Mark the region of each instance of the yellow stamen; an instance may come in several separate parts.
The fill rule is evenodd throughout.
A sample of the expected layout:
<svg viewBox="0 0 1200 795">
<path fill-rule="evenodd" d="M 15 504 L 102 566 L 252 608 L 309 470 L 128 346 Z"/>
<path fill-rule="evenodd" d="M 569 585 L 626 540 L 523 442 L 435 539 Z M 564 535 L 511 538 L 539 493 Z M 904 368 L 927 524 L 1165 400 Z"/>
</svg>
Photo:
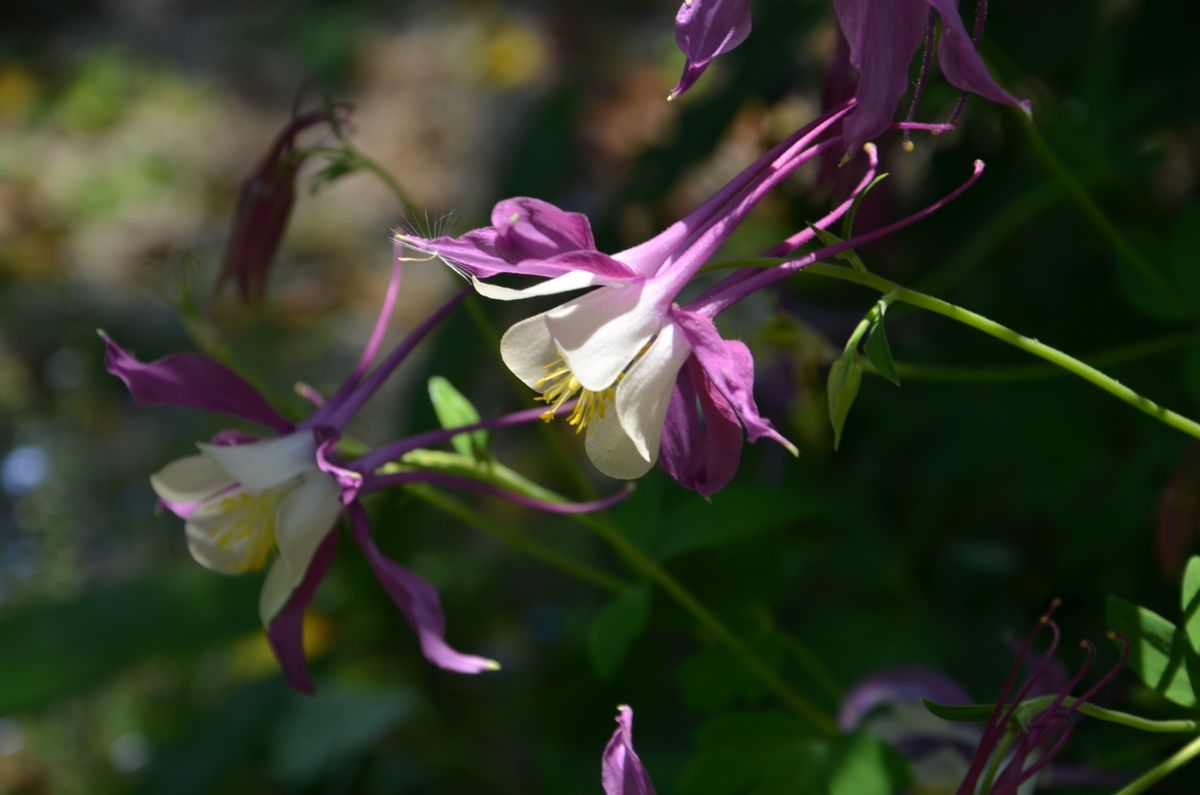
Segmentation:
<svg viewBox="0 0 1200 795">
<path fill-rule="evenodd" d="M 217 506 L 221 514 L 220 518 L 208 528 L 208 532 L 217 547 L 224 551 L 236 550 L 240 552 L 237 568 L 242 571 L 257 570 L 264 567 L 270 553 L 275 546 L 276 509 L 283 495 L 272 489 L 259 494 L 243 492 L 221 499 Z"/>
<path fill-rule="evenodd" d="M 611 387 L 598 391 L 586 390 L 559 356 L 552 362 L 544 366 L 546 374 L 536 382 L 535 387 L 542 390 L 541 400 L 551 405 L 540 417 L 547 423 L 552 421 L 561 407 L 569 400 L 578 394 L 576 404 L 568 416 L 567 423 L 580 432 L 594 420 L 605 417 L 607 404 L 615 399 L 615 388 Z"/>
</svg>

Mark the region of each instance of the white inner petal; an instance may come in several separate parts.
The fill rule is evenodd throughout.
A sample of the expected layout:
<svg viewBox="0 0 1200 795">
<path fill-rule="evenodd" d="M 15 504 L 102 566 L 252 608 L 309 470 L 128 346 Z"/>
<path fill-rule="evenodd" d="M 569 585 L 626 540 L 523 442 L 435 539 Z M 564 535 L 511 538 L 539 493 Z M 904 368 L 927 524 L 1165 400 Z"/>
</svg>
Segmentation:
<svg viewBox="0 0 1200 795">
<path fill-rule="evenodd" d="M 301 581 L 317 548 L 333 527 L 342 509 L 340 490 L 333 478 L 323 473 L 317 473 L 305 480 L 285 497 L 279 505 L 275 522 L 275 537 L 280 553 L 280 560 L 288 567 L 288 576 L 293 587 Z"/>
<path fill-rule="evenodd" d="M 258 492 L 280 485 L 306 471 L 315 468 L 316 443 L 311 431 L 299 431 L 264 441 L 234 446 L 199 444 L 201 452 L 215 460 L 231 477 L 250 492 Z"/>
<path fill-rule="evenodd" d="M 545 322 L 546 312 L 517 322 L 503 335 L 500 345 L 502 359 L 507 367 L 523 382 L 531 388 L 538 389 L 538 383 L 546 373 L 546 367 L 558 358 L 559 354 Z"/>
<path fill-rule="evenodd" d="M 493 284 L 472 277 L 472 282 L 477 292 L 486 297 L 499 300 L 514 300 L 558 293 L 585 288 L 598 283 L 600 277 L 591 272 L 576 270 L 545 280 L 526 288 L 511 288 Z"/>
<path fill-rule="evenodd" d="M 675 323 L 667 323 L 647 351 L 634 362 L 616 388 L 616 414 L 621 425 L 642 458 L 652 462 L 657 459 L 663 426 L 672 391 L 680 368 L 692 351 Z"/>
<path fill-rule="evenodd" d="M 195 455 L 179 459 L 170 463 L 150 478 L 152 488 L 159 497 L 167 502 L 187 504 L 200 502 L 233 485 L 234 481 L 216 461 L 206 455 Z"/>
</svg>

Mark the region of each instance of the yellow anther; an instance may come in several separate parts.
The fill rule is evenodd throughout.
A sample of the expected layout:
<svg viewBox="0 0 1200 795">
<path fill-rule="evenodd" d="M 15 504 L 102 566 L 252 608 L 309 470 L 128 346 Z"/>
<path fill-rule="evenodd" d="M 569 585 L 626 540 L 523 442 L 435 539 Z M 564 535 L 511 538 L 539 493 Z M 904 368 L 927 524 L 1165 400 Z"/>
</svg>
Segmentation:
<svg viewBox="0 0 1200 795">
<path fill-rule="evenodd" d="M 580 432 L 594 420 L 605 416 L 607 403 L 615 399 L 615 388 L 610 388 L 599 391 L 585 389 L 560 356 L 544 367 L 546 374 L 536 382 L 535 387 L 542 389 L 541 400 L 551 405 L 540 417 L 544 422 L 551 422 L 565 403 L 572 398 L 578 395 L 575 405 L 568 416 L 567 423 Z"/>
<path fill-rule="evenodd" d="M 217 506 L 220 511 L 220 519 L 208 527 L 208 532 L 216 546 L 225 552 L 236 546 L 241 548 L 237 567 L 243 571 L 262 569 L 275 545 L 275 518 L 280 496 L 270 491 L 255 495 L 244 492 L 221 499 Z"/>
</svg>

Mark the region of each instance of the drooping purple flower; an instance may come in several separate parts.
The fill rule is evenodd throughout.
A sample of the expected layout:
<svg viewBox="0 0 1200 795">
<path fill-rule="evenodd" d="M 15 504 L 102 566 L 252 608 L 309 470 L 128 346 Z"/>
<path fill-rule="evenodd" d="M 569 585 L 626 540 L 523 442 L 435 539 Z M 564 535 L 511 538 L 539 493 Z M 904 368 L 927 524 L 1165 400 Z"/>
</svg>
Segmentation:
<svg viewBox="0 0 1200 795">
<path fill-rule="evenodd" d="M 978 39 L 981 34 L 984 6 L 981 2 L 975 38 L 968 33 L 959 14 L 956 0 L 833 0 L 839 24 L 849 46 L 849 60 L 860 76 L 855 95 L 856 109 L 842 122 L 847 152 L 854 152 L 863 142 L 874 139 L 891 125 L 898 103 L 909 87 L 909 66 L 917 49 L 928 34 L 932 35 L 931 17 L 935 14 L 941 20 L 941 35 L 937 50 L 940 69 L 948 82 L 965 92 L 971 92 L 998 103 L 1015 105 L 1030 110 L 1028 101 L 1018 99 L 1000 86 L 991 75 L 978 53 Z"/>
<path fill-rule="evenodd" d="M 689 89 L 700 77 L 714 58 L 735 48 L 747 38 L 751 30 L 750 0 L 684 0 L 676 16 L 676 41 L 687 60 L 678 83 L 668 95 L 668 99 L 674 99 Z"/>
<path fill-rule="evenodd" d="M 633 711 L 629 706 L 623 705 L 618 707 L 618 713 L 616 719 L 618 726 L 608 743 L 603 753 L 601 770 L 603 787 L 606 795 L 655 795 L 655 790 L 647 772 L 633 747 L 632 736 Z"/>
<path fill-rule="evenodd" d="M 343 512 L 350 514 L 353 537 L 381 582 L 417 635 L 426 660 L 443 669 L 470 674 L 497 669 L 495 661 L 454 651 L 445 641 L 445 622 L 437 593 L 428 582 L 381 554 L 374 543 L 360 497 L 395 484 L 374 471 L 415 447 L 447 442 L 464 428 L 441 430 L 393 443 L 355 461 L 342 461 L 335 449 L 342 428 L 411 351 L 462 299 L 464 290 L 438 309 L 372 371 L 398 291 L 401 270 L 397 259 L 378 320 L 358 364 L 339 390 L 305 419 L 295 424 L 282 417 L 253 386 L 222 364 L 197 354 L 179 353 L 143 364 L 104 334 L 107 370 L 127 384 L 136 405 L 179 405 L 226 414 L 258 424 L 269 433 L 262 437 L 226 430 L 199 447 L 199 454 L 173 461 L 150 478 L 162 505 L 184 520 L 189 550 L 197 563 L 228 575 L 261 569 L 271 562 L 259 600 L 259 614 L 288 683 L 301 692 L 312 692 L 302 644 L 303 615 L 330 566 L 338 544 L 336 525 Z M 551 511 L 568 512 L 605 507 L 625 495 L 585 504 L 548 504 L 467 478 L 448 477 L 435 471 L 406 471 L 404 482 L 428 481 L 483 492 Z M 465 427 L 465 431 L 537 420 L 540 413 L 526 411 Z"/>
<path fill-rule="evenodd" d="M 1115 631 L 1107 634 L 1122 647 L 1118 661 L 1090 687 L 1078 696 L 1071 695 L 1095 662 L 1096 647 L 1089 641 L 1080 642 L 1086 654 L 1083 664 L 1053 695 L 1043 696 L 1050 701 L 1039 706 L 1035 714 L 1014 720 L 1023 703 L 1035 694 L 1046 671 L 1050 669 L 1061 636 L 1060 631 L 1052 616 L 1060 601 L 1056 599 L 1026 638 L 1001 690 L 967 771 L 957 791 L 959 795 L 974 795 L 987 768 L 997 754 L 1003 754 L 1003 764 L 987 792 L 997 795 L 1017 795 L 1025 783 L 1032 780 L 1052 763 L 1065 747 L 1073 731 L 1080 707 L 1096 695 L 1123 666 L 1129 651 L 1129 642 Z M 1035 641 L 1044 630 L 1052 636 L 1047 651 L 1034 659 L 1031 669 L 1021 686 L 1013 691 Z M 1017 740 L 1005 751 L 1001 740 L 1013 729 L 1020 731 Z"/>
<path fill-rule="evenodd" d="M 230 279 L 236 282 L 241 299 L 246 303 L 260 303 L 264 297 L 266 282 L 288 222 L 295 197 L 296 178 L 306 154 L 296 149 L 296 139 L 305 130 L 321 124 L 338 125 L 345 122 L 338 116 L 346 111 L 345 105 L 329 109 L 319 109 L 295 116 L 279 134 L 255 169 L 242 183 L 232 221 L 230 233 L 217 286 L 219 290 Z"/>
</svg>

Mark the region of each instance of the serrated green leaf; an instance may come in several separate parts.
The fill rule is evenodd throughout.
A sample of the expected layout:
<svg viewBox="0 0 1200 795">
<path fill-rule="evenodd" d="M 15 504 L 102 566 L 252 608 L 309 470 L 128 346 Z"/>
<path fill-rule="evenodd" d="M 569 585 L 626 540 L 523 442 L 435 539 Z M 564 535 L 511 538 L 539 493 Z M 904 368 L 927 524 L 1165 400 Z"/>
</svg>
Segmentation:
<svg viewBox="0 0 1200 795">
<path fill-rule="evenodd" d="M 912 782 L 907 760 L 896 750 L 882 741 L 865 733 L 859 733 L 846 737 L 840 737 L 835 742 L 833 752 L 826 769 L 828 795 L 889 795 L 907 790 Z"/>
<path fill-rule="evenodd" d="M 857 395 L 860 386 L 863 368 L 860 355 L 855 349 L 843 354 L 830 368 L 827 385 L 827 394 L 830 420 L 834 433 L 834 450 L 838 449 L 843 428 L 847 417 Z"/>
<path fill-rule="evenodd" d="M 864 351 L 869 361 L 882 376 L 897 386 L 900 386 L 900 381 L 887 337 L 882 312 L 872 328 L 864 345 Z"/>
<path fill-rule="evenodd" d="M 470 401 L 464 396 L 444 377 L 434 376 L 428 381 L 428 389 L 431 402 L 442 428 L 451 428 L 478 423 L 481 419 L 478 412 Z M 486 431 L 474 431 L 453 437 L 451 443 L 459 453 L 480 462 L 491 461 L 490 444 L 490 434 Z"/>
<path fill-rule="evenodd" d="M 1130 644 L 1128 664 L 1147 686 L 1174 703 L 1186 707 L 1194 707 L 1198 702 L 1192 683 L 1192 672 L 1198 669 L 1196 658 L 1186 637 L 1175 625 L 1155 612 L 1114 596 L 1109 596 L 1107 608 L 1108 621 L 1112 629 L 1124 635 Z"/>
<path fill-rule="evenodd" d="M 1194 652 L 1200 653 L 1200 556 L 1192 556 L 1187 563 L 1183 578 L 1181 592 L 1181 601 L 1184 631 Z"/>
<path fill-rule="evenodd" d="M 1176 281 L 1180 284 L 1187 301 L 1191 304 L 1194 313 L 1200 308 L 1200 202 L 1194 202 L 1186 207 L 1180 214 L 1176 222 L 1170 250 L 1172 270 Z"/>
<path fill-rule="evenodd" d="M 592 624 L 589 636 L 589 656 L 594 670 L 601 679 L 609 679 L 626 659 L 633 643 L 644 629 L 649 615 L 652 590 L 642 583 L 614 597 L 600 612 Z"/>
<path fill-rule="evenodd" d="M 794 718 L 772 713 L 751 713 L 717 718 L 705 724 L 695 735 L 696 752 L 685 765 L 678 789 L 681 795 L 814 795 L 822 793 L 824 764 L 830 754 L 828 741 L 814 737 L 804 725 Z"/>
</svg>

